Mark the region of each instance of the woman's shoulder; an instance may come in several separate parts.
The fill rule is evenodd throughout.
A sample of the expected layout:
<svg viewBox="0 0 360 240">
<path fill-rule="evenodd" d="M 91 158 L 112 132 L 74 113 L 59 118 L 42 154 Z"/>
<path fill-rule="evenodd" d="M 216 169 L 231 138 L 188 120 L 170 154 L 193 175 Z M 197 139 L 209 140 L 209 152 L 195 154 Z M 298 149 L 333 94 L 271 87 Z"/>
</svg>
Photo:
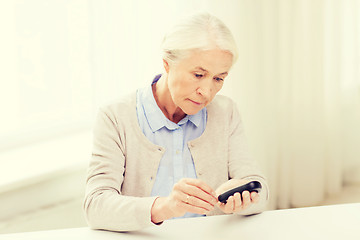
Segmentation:
<svg viewBox="0 0 360 240">
<path fill-rule="evenodd" d="M 127 117 L 126 118 L 132 117 L 132 113 L 137 110 L 136 109 L 136 92 L 132 92 L 132 93 L 124 95 L 103 105 L 99 108 L 99 112 L 107 115 L 111 118 L 117 118 L 115 119 Z"/>
<path fill-rule="evenodd" d="M 217 95 L 213 100 L 207 107 L 208 116 L 216 120 L 217 121 L 230 121 L 234 120 L 237 121 L 240 117 L 240 115 L 237 104 L 234 100 L 227 96 L 221 95 Z"/>
<path fill-rule="evenodd" d="M 231 112 L 233 108 L 237 106 L 236 105 L 235 103 L 230 97 L 222 95 L 216 95 L 214 99 L 212 101 L 207 107 L 208 108 L 216 110 L 220 110 L 227 111 L 231 110 Z"/>
</svg>

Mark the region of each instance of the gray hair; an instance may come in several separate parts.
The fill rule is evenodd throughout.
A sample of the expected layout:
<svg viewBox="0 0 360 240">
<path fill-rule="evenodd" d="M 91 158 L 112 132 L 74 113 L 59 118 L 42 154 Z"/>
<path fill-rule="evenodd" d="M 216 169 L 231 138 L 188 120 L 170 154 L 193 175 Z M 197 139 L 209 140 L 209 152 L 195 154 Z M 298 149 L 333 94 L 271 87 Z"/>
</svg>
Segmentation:
<svg viewBox="0 0 360 240">
<path fill-rule="evenodd" d="M 237 60 L 238 54 L 235 41 L 231 32 L 223 22 L 216 17 L 208 13 L 200 13 L 202 14 L 197 14 L 174 26 L 165 36 L 162 45 L 163 59 L 171 63 L 178 61 L 184 57 L 192 50 L 210 50 L 216 48 L 230 52 L 233 57 L 233 63 Z"/>
</svg>

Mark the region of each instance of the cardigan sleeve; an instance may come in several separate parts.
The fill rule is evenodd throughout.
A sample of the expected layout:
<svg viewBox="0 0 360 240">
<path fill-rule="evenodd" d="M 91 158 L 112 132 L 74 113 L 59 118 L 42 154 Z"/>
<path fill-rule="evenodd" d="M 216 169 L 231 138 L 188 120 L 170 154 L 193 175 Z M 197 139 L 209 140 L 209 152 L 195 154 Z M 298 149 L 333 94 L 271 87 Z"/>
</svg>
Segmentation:
<svg viewBox="0 0 360 240">
<path fill-rule="evenodd" d="M 253 204 L 247 209 L 238 214 L 245 215 L 259 213 L 265 210 L 269 197 L 269 190 L 266 179 L 260 170 L 260 168 L 257 163 L 250 155 L 242 121 L 236 104 L 232 101 L 232 113 L 230 118 L 229 131 L 229 143 L 228 156 L 229 178 L 241 179 L 245 179 L 251 181 L 255 180 L 260 182 L 262 185 L 262 189 L 259 194 L 260 200 L 257 204 Z"/>
<path fill-rule="evenodd" d="M 87 175 L 86 190 L 84 202 L 83 206 L 86 219 L 90 227 L 94 229 L 102 229 L 116 231 L 129 231 L 141 229 L 148 226 L 152 226 L 151 217 L 151 209 L 156 197 L 135 197 L 122 195 L 121 188 L 124 179 L 125 163 L 125 150 L 124 135 L 117 126 L 117 120 L 110 110 L 101 110 L 98 114 L 94 129 L 93 140 L 93 150 Z"/>
</svg>

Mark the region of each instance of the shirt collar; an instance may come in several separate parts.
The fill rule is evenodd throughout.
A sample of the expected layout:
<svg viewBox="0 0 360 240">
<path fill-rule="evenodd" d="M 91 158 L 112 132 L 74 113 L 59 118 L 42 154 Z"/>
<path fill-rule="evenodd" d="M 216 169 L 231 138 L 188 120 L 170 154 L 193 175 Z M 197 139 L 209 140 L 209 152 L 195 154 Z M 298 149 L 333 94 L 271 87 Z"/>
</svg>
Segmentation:
<svg viewBox="0 0 360 240">
<path fill-rule="evenodd" d="M 142 99 L 142 103 L 145 115 L 148 121 L 150 127 L 153 132 L 155 132 L 164 127 L 168 128 L 170 130 L 176 129 L 180 126 L 187 123 L 189 121 L 193 123 L 197 128 L 200 125 L 202 116 L 206 110 L 204 108 L 194 115 L 187 115 L 177 124 L 167 119 L 157 104 L 152 91 L 152 85 L 160 79 L 161 75 L 157 75 L 154 79 L 151 85 L 146 88 L 143 95 Z"/>
<path fill-rule="evenodd" d="M 203 109 L 201 110 L 197 113 L 194 115 L 188 115 L 181 120 L 178 124 L 181 125 L 187 122 L 188 121 L 192 122 L 196 127 L 199 127 L 201 120 L 201 119 L 203 112 L 206 109 Z"/>
</svg>

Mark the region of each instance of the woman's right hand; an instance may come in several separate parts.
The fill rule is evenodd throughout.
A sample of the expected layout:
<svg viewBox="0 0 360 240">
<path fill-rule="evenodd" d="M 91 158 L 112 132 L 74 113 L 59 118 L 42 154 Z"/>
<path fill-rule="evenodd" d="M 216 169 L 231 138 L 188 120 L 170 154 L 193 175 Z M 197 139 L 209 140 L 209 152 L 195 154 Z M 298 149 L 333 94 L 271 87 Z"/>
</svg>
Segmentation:
<svg viewBox="0 0 360 240">
<path fill-rule="evenodd" d="M 152 222 L 157 223 L 161 222 L 170 218 L 183 216 L 187 212 L 199 214 L 206 214 L 212 210 L 217 203 L 217 196 L 214 190 L 201 180 L 195 179 L 184 178 L 175 184 L 172 191 L 168 197 L 160 197 L 156 199 L 152 207 L 151 212 L 151 216 Z"/>
</svg>

